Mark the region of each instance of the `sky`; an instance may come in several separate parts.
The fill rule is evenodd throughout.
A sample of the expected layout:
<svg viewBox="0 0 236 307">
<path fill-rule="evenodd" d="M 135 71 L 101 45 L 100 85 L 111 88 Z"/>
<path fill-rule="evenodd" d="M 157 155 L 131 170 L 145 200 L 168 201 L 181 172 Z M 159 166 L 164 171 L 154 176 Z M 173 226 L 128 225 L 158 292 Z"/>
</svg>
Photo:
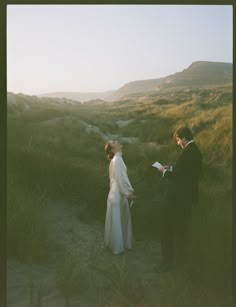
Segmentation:
<svg viewBox="0 0 236 307">
<path fill-rule="evenodd" d="M 37 95 L 52 92 L 101 92 L 118 89 L 126 83 L 133 81 L 160 78 L 177 72 L 187 68 L 195 61 L 212 61 L 233 63 L 233 5 L 7 5 L 7 88 L 9 92 Z"/>
</svg>

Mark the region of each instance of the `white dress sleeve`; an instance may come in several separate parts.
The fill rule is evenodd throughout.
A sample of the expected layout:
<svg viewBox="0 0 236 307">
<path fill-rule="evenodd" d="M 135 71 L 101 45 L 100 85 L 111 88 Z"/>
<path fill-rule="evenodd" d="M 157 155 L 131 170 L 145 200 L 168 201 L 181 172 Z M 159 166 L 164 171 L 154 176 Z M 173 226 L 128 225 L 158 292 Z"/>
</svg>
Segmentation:
<svg viewBox="0 0 236 307">
<path fill-rule="evenodd" d="M 134 190 L 131 184 L 127 175 L 127 169 L 123 160 L 122 157 L 116 157 L 116 159 L 114 159 L 113 169 L 114 173 L 113 173 L 115 181 L 116 181 L 120 192 L 123 196 L 127 198 L 128 197 L 134 192 Z"/>
</svg>

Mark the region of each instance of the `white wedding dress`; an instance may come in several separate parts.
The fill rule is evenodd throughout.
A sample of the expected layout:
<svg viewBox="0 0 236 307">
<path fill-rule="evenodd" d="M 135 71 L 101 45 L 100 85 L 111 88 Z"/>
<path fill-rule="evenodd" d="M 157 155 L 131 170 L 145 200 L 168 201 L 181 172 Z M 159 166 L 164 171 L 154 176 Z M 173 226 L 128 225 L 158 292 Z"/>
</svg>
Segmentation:
<svg viewBox="0 0 236 307">
<path fill-rule="evenodd" d="M 129 196 L 134 190 L 131 184 L 127 175 L 127 169 L 125 164 L 122 158 L 122 152 L 117 152 L 114 156 L 110 163 L 109 169 L 110 185 L 110 190 L 108 195 L 107 204 L 107 208 L 105 226 L 104 245 L 111 250 L 114 254 L 118 254 L 123 252 L 127 249 L 131 249 L 133 237 L 132 230 L 131 216 L 130 209 L 128 201 Z"/>
</svg>

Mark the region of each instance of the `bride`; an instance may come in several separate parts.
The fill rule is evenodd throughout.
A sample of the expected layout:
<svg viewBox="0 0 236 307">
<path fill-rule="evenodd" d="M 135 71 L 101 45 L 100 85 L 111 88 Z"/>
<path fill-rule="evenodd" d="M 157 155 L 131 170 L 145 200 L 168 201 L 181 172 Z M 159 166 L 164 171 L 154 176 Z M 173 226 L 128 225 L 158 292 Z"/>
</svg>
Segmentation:
<svg viewBox="0 0 236 307">
<path fill-rule="evenodd" d="M 125 249 L 132 249 L 132 242 L 133 238 L 132 231 L 131 215 L 130 212 L 129 201 L 134 199 L 134 190 L 131 184 L 127 175 L 127 169 L 122 158 L 122 145 L 117 141 L 109 141 L 105 146 L 105 150 L 107 157 L 110 161 L 109 171 L 110 183 L 110 189 L 107 200 L 107 206 L 105 226 L 104 245 L 108 248 L 115 254 L 119 254 L 125 251 Z"/>
</svg>

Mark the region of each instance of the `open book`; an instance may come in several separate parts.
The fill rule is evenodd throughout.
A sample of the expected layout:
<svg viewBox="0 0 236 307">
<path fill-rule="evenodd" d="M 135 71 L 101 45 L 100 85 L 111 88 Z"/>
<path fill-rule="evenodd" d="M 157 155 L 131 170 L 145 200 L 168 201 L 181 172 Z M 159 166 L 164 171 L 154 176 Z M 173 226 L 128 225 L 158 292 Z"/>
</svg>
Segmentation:
<svg viewBox="0 0 236 307">
<path fill-rule="evenodd" d="M 164 167 L 163 165 L 158 162 L 154 162 L 156 163 L 152 164 L 152 166 L 158 169 L 158 170 L 162 168 L 163 167 Z M 165 166 L 165 171 L 166 170 L 171 171 L 172 173 L 173 170 L 173 166 L 167 166 L 169 167 Z"/>
<path fill-rule="evenodd" d="M 161 169 L 163 166 L 158 162 L 154 162 L 156 163 L 152 164 L 152 166 L 158 169 Z"/>
</svg>

